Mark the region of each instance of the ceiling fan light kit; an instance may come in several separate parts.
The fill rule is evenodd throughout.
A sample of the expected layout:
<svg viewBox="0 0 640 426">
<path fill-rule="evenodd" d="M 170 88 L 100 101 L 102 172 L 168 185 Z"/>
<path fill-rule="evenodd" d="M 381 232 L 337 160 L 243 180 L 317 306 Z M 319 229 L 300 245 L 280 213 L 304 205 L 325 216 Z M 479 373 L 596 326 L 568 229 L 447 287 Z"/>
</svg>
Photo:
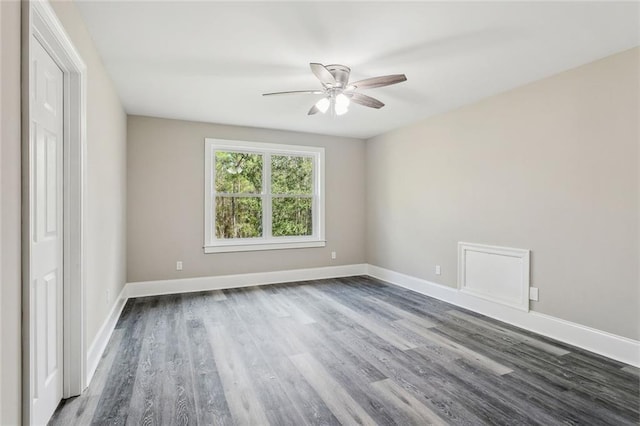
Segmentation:
<svg viewBox="0 0 640 426">
<path fill-rule="evenodd" d="M 311 70 L 320 81 L 322 85 L 322 90 L 308 90 L 266 93 L 262 96 L 297 94 L 321 94 L 325 96 L 317 101 L 308 112 L 308 116 L 319 113 L 324 114 L 330 111 L 331 115 L 338 116 L 346 114 L 351 103 L 357 104 L 372 108 L 379 109 L 383 107 L 384 103 L 372 97 L 356 92 L 357 89 L 365 89 L 382 87 L 407 81 L 405 74 L 399 74 L 369 78 L 349 84 L 350 68 L 346 66 L 337 64 L 325 65 L 318 63 L 310 63 Z"/>
</svg>

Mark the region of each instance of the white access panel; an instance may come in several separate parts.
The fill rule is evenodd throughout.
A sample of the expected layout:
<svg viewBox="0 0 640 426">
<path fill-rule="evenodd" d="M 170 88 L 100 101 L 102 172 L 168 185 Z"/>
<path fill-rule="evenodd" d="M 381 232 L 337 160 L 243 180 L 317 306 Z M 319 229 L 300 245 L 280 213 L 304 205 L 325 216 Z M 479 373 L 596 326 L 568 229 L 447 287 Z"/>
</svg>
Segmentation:
<svg viewBox="0 0 640 426">
<path fill-rule="evenodd" d="M 458 242 L 458 286 L 461 291 L 478 297 L 526 311 L 529 311 L 529 280 L 530 250 L 460 242 Z"/>
</svg>

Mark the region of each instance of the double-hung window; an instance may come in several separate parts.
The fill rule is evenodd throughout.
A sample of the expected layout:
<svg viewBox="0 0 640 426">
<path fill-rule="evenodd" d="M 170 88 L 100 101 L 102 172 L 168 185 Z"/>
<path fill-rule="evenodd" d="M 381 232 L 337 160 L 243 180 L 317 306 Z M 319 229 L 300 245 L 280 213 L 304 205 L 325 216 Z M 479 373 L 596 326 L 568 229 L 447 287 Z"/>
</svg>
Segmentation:
<svg viewBox="0 0 640 426">
<path fill-rule="evenodd" d="M 315 247 L 324 247 L 324 148 L 224 140 L 205 138 L 205 253 Z"/>
</svg>

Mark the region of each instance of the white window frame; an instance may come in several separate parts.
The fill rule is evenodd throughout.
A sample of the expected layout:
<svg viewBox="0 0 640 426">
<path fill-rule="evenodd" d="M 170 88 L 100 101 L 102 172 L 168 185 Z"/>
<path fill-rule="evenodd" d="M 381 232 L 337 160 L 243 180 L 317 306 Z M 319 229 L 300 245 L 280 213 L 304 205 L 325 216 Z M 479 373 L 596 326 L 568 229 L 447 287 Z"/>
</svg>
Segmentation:
<svg viewBox="0 0 640 426">
<path fill-rule="evenodd" d="M 325 191 L 324 148 L 318 147 L 266 143 L 205 138 L 205 169 L 204 224 L 205 233 L 204 238 L 204 253 L 213 253 L 266 250 L 322 247 L 326 246 L 325 235 Z M 263 237 L 249 238 L 217 239 L 215 233 L 215 201 L 216 197 L 215 186 L 215 151 L 256 153 L 263 155 L 263 181 L 261 193 L 255 195 L 262 198 L 262 215 Z M 308 236 L 297 236 L 275 237 L 271 236 L 271 202 L 272 198 L 271 189 L 271 155 L 305 156 L 313 160 L 313 180 L 312 213 L 313 226 L 312 235 Z"/>
</svg>

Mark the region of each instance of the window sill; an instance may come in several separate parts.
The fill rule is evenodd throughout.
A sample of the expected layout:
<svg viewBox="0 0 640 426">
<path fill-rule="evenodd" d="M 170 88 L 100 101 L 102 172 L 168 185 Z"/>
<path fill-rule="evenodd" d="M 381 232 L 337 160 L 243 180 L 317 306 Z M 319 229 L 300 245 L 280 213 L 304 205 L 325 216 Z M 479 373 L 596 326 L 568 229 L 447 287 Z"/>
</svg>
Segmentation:
<svg viewBox="0 0 640 426">
<path fill-rule="evenodd" d="M 217 253 L 239 252 L 250 251 L 274 250 L 285 249 L 309 248 L 320 247 L 326 247 L 326 241 L 322 240 L 316 240 L 312 241 L 280 242 L 271 242 L 232 244 L 228 244 L 212 246 L 204 246 L 204 254 Z"/>
</svg>

